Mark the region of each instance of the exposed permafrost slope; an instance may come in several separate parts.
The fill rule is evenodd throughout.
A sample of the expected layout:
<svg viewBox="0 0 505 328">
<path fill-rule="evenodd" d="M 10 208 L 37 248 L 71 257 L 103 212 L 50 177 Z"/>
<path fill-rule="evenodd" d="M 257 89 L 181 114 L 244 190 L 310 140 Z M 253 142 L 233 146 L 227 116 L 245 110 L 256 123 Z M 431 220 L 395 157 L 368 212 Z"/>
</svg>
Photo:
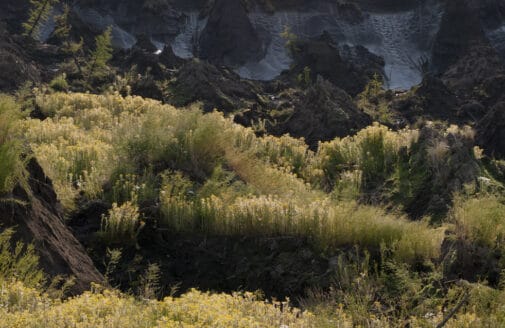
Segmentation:
<svg viewBox="0 0 505 328">
<path fill-rule="evenodd" d="M 188 59 L 193 57 L 195 52 L 198 53 L 198 48 L 197 41 L 199 37 L 207 22 L 206 18 L 201 19 L 198 12 L 189 12 L 185 14 L 184 25 L 180 34 L 177 35 L 171 45 L 174 54 L 181 58 Z"/>
<path fill-rule="evenodd" d="M 294 6 L 271 13 L 264 12 L 260 9 L 253 9 L 248 12 L 249 20 L 261 39 L 265 54 L 262 58 L 233 67 L 241 77 L 259 80 L 271 80 L 290 67 L 292 61 L 286 48 L 286 40 L 280 35 L 287 28 L 297 36 L 305 38 L 315 38 L 326 32 L 340 45 L 362 45 L 372 52 L 383 57 L 385 61 L 384 75 L 387 79 L 387 85 L 393 89 L 407 89 L 421 81 L 420 62 L 431 59 L 432 45 L 440 26 L 441 19 L 444 13 L 444 0 L 426 0 L 417 5 L 413 1 L 407 6 L 379 5 L 365 6 L 369 12 L 360 12 L 357 8 L 340 3 L 320 1 L 314 5 Z M 176 5 L 167 7 L 160 12 L 151 12 L 131 1 L 118 2 L 113 5 L 103 0 L 103 3 L 92 6 L 73 8 L 82 21 L 98 30 L 109 26 L 113 26 L 113 42 L 116 47 L 129 48 L 134 45 L 137 35 L 148 35 L 160 51 L 166 44 L 170 44 L 175 54 L 182 58 L 202 57 L 199 42 L 209 20 L 204 15 L 207 11 L 201 11 L 194 6 L 183 14 L 184 9 Z M 501 53 L 505 53 L 505 27 L 500 26 L 500 19 L 494 19 L 492 24 L 484 24 L 493 6 L 484 5 L 483 9 L 479 6 L 474 10 L 482 13 L 481 20 L 487 29 L 487 35 L 494 47 Z M 239 47 L 233 43 L 242 39 L 217 42 L 214 47 Z M 237 35 L 243 32 L 237 27 Z M 239 63 L 242 58 L 235 58 Z"/>
<path fill-rule="evenodd" d="M 421 82 L 422 78 L 422 63 L 430 58 L 431 44 L 438 29 L 442 13 L 438 8 L 420 8 L 417 10 L 401 13 L 387 14 L 374 14 L 370 15 L 369 23 L 372 31 L 375 31 L 379 37 L 379 43 L 373 44 L 363 44 L 371 51 L 383 57 L 386 64 L 385 69 L 385 73 L 389 83 L 389 87 L 393 89 L 404 88 L 408 88 Z"/>
<path fill-rule="evenodd" d="M 257 62 L 251 62 L 235 70 L 241 77 L 259 80 L 270 80 L 275 78 L 284 70 L 288 69 L 291 63 L 291 59 L 285 45 L 287 41 L 280 35 L 287 29 L 296 36 L 304 38 L 312 38 L 317 37 L 327 31 L 338 44 L 357 45 L 365 46 L 374 53 L 383 57 L 386 63 L 385 74 L 388 79 L 388 86 L 394 89 L 408 88 L 419 83 L 422 77 L 418 62 L 430 58 L 430 45 L 436 34 L 443 13 L 441 4 L 433 3 L 426 3 L 412 10 L 392 13 L 367 13 L 359 21 L 350 21 L 341 15 L 337 4 L 328 4 L 326 8 L 309 11 L 282 11 L 271 14 L 259 11 L 249 13 L 249 19 L 262 38 L 267 47 L 266 57 Z M 192 56 L 192 51 L 197 43 L 199 33 L 206 21 L 195 19 L 195 13 L 191 13 L 183 30 L 172 45 L 175 53 L 182 57 L 187 58 Z"/>
<path fill-rule="evenodd" d="M 53 277 L 59 275 L 75 277 L 75 284 L 71 289 L 72 293 L 77 294 L 88 290 L 92 282 L 100 283 L 104 280 L 83 247 L 64 223 L 60 207 L 50 180 L 46 177 L 41 168 L 35 160 L 31 160 L 27 167 L 30 174 L 29 183 L 31 195 L 21 186 L 16 187 L 12 195 L 12 201 L 0 201 L 0 228 L 14 226 L 18 237 L 26 243 L 33 243 L 40 258 L 40 263 L 45 272 Z"/>
<path fill-rule="evenodd" d="M 489 30 L 486 31 L 486 34 L 491 44 L 502 56 L 503 57 L 505 57 L 505 23 L 502 24 L 504 25 L 502 25 L 497 28 Z"/>
</svg>

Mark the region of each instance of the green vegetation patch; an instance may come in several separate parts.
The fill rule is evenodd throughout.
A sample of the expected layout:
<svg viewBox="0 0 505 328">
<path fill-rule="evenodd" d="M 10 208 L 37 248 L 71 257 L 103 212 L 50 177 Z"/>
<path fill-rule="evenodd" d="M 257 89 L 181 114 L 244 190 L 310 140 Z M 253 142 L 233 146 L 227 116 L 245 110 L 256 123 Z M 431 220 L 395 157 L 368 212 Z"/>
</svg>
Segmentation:
<svg viewBox="0 0 505 328">
<path fill-rule="evenodd" d="M 59 197 L 67 208 L 73 209 L 77 194 L 83 194 L 92 199 L 108 199 L 113 208 L 103 219 L 102 235 L 109 241 L 130 243 L 142 225 L 142 208 L 148 204 L 159 204 L 159 225 L 175 231 L 216 235 L 272 236 L 287 235 L 306 238 L 316 247 L 324 252 L 357 244 L 364 248 L 377 250 L 384 244 L 395 251 L 401 261 L 412 262 L 438 258 L 444 229 L 435 229 L 422 222 L 410 222 L 401 215 L 390 214 L 379 207 L 361 205 L 353 198 L 338 197 L 319 188 L 325 180 L 342 187 L 344 170 L 358 171 L 362 181 L 356 181 L 357 188 L 383 180 L 392 173 L 401 146 L 408 147 L 416 136 L 416 131 L 393 132 L 381 126 L 370 127 L 356 137 L 321 145 L 319 153 L 310 152 L 303 141 L 287 137 L 257 137 L 251 129 L 241 127 L 217 112 L 204 114 L 197 109 L 181 110 L 137 97 L 122 97 L 113 93 L 103 95 L 69 94 L 38 95 L 37 103 L 50 119 L 26 121 L 26 136 L 36 156 L 47 173 L 53 180 Z"/>
</svg>

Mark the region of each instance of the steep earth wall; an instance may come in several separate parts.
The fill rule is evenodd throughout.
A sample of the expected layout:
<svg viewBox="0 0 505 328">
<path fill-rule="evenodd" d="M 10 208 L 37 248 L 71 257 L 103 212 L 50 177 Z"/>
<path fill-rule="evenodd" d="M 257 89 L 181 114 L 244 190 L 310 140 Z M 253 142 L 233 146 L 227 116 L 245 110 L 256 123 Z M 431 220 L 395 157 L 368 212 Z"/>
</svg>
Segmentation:
<svg viewBox="0 0 505 328">
<path fill-rule="evenodd" d="M 33 243 L 40 258 L 40 265 L 50 277 L 60 275 L 68 277 L 75 276 L 75 283 L 70 292 L 76 294 L 88 290 L 92 282 L 103 283 L 103 278 L 96 268 L 83 247 L 75 237 L 70 229 L 65 225 L 61 209 L 52 186 L 52 182 L 46 177 L 41 168 L 35 160 L 31 160 L 28 165 L 29 179 L 28 178 L 29 190 L 19 185 L 15 188 L 10 201 L 0 201 L 0 222 L 1 228 L 14 227 L 16 231 L 16 237 L 26 243 Z"/>
</svg>

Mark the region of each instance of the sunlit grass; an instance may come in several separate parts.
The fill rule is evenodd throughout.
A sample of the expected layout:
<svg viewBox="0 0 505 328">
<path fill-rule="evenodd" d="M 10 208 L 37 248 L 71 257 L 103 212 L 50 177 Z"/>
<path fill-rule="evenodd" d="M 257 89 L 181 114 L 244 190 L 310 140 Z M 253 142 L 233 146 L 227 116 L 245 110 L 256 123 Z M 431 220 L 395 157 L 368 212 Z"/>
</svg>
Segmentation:
<svg viewBox="0 0 505 328">
<path fill-rule="evenodd" d="M 455 225 L 456 232 L 460 238 L 483 246 L 505 250 L 505 205 L 502 200 L 493 195 L 486 195 L 478 198 L 466 199 L 460 196 L 456 202 L 451 216 L 451 220 Z"/>
<path fill-rule="evenodd" d="M 18 134 L 20 120 L 24 115 L 21 111 L 20 107 L 15 103 L 14 99 L 8 96 L 0 94 L 0 195 L 11 191 L 15 184 L 25 177 L 24 170 L 24 164 L 21 157 L 23 149 L 21 140 Z"/>
<path fill-rule="evenodd" d="M 417 130 L 395 132 L 376 124 L 351 137 L 321 144 L 318 153 L 311 152 L 303 141 L 287 137 L 257 137 L 251 129 L 241 127 L 219 113 L 202 114 L 197 108 L 179 110 L 155 101 L 134 97 L 122 97 L 116 94 L 94 95 L 56 93 L 48 95 L 39 95 L 37 101 L 43 112 L 52 116 L 44 121 L 30 120 L 26 122 L 26 136 L 35 154 L 48 174 L 54 181 L 59 197 L 68 208 L 72 208 L 74 198 L 80 193 L 92 198 L 102 198 L 105 184 L 112 185 L 110 200 L 118 203 L 117 212 L 123 202 L 155 201 L 160 203 L 163 224 L 179 231 L 226 235 L 292 235 L 306 238 L 316 247 L 325 251 L 355 245 L 378 249 L 384 244 L 397 252 L 402 261 L 437 258 L 443 234 L 424 223 L 414 223 L 398 215 L 390 214 L 378 207 L 360 205 L 354 199 L 363 184 L 371 183 L 390 174 L 400 148 L 408 146 L 417 139 Z M 117 220 L 118 216 L 111 212 L 104 220 L 104 232 L 131 235 L 135 220 Z M 174 192 L 173 180 L 166 177 L 178 175 L 187 182 L 182 191 Z M 338 190 L 332 195 L 317 187 L 324 185 L 323 180 L 331 180 Z"/>
</svg>

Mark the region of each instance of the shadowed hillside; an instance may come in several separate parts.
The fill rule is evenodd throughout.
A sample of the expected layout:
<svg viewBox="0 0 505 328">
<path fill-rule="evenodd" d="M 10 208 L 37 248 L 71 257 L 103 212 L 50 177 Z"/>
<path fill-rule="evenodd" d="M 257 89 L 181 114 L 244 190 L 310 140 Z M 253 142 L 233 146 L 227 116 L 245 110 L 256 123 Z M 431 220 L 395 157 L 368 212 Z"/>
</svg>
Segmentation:
<svg viewBox="0 0 505 328">
<path fill-rule="evenodd" d="M 505 144 L 502 137 L 505 81 L 504 4 L 502 0 L 350 1 L 300 0 L 216 1 L 11 0 L 0 3 L 0 307 L 1 327 L 501 327 L 504 323 Z"/>
</svg>

